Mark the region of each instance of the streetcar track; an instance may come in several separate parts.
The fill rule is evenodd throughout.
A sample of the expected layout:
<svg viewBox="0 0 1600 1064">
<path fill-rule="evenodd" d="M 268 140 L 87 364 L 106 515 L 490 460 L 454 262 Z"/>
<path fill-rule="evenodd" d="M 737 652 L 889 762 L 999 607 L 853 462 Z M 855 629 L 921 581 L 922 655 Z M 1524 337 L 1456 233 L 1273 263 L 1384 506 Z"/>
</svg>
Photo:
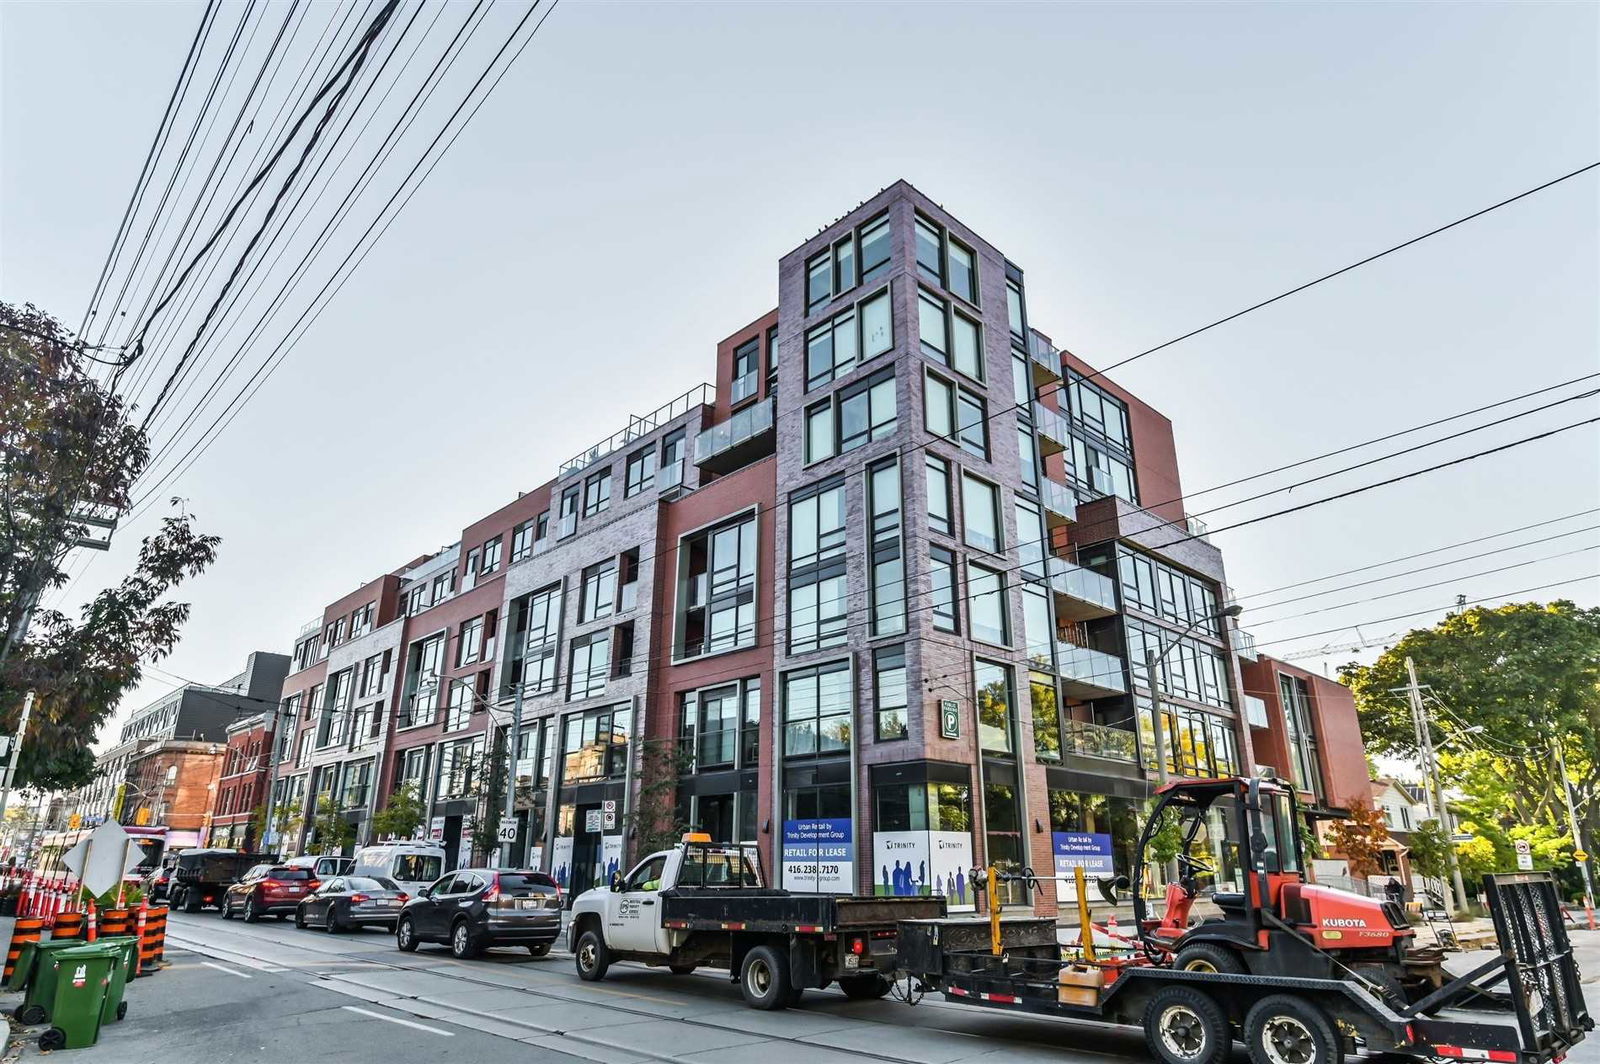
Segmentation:
<svg viewBox="0 0 1600 1064">
<path fill-rule="evenodd" d="M 572 1005 L 595 1004 L 526 986 L 512 986 L 475 974 L 482 967 L 447 956 L 437 958 L 433 965 L 397 963 L 390 951 L 343 953 L 310 944 L 289 944 L 269 937 L 263 941 L 286 948 L 301 949 L 331 957 L 349 957 L 344 963 L 353 967 L 371 965 L 389 971 L 438 976 L 494 990 L 509 990 L 558 1004 Z M 767 1033 L 740 1027 L 734 1023 L 669 1015 L 623 1004 L 605 1003 L 599 1007 L 652 1021 L 670 1021 L 702 1029 L 745 1034 L 815 1050 L 847 1052 L 856 1057 L 894 1064 L 905 1064 L 905 1056 L 891 1056 L 853 1047 L 848 1049 L 808 1040 L 808 1036 Z M 468 1016 L 499 1022 L 609 1050 L 628 1052 L 674 1064 L 702 1064 L 690 1058 L 641 1049 L 561 1029 L 552 1028 L 454 1004 L 434 1006 L 449 1008 Z M 328 966 L 326 961 L 307 965 L 275 961 L 287 970 L 307 974 L 319 985 L 335 980 L 399 1000 L 425 1001 L 420 994 L 391 992 L 333 974 L 313 972 L 311 968 Z M 1004 1046 L 1123 1059 L 1126 1053 L 1071 1047 L 1025 1038 L 1005 1038 Z M 614 998 L 629 998 L 679 1007 L 684 998 L 663 998 L 590 983 L 588 990 Z M 256 959 L 248 952 L 174 936 L 169 929 L 168 940 L 201 953 L 208 949 Z M 1071 1030 L 1082 1030 L 1079 1024 L 1046 1018 L 995 1013 L 985 1018 L 1027 1019 Z M 858 1024 L 886 1027 L 895 1025 L 854 1016 L 839 1016 L 840 1027 L 813 1032 L 812 1037 Z M 916 1028 L 983 1041 L 990 1040 L 986 1035 L 919 1023 Z M 929 1001 L 933 1012 L 960 1011 L 963 1016 L 978 1018 L 972 1010 L 939 1001 Z M 240 929 L 218 927 L 217 931 L 245 938 L 251 937 Z M 1135 1027 L 1124 1032 L 1130 1037 L 1138 1036 Z M 1096 1034 L 1105 1033 L 1105 1027 L 1095 1027 Z M 800 1013 L 821 1019 L 818 1013 Z"/>
</svg>

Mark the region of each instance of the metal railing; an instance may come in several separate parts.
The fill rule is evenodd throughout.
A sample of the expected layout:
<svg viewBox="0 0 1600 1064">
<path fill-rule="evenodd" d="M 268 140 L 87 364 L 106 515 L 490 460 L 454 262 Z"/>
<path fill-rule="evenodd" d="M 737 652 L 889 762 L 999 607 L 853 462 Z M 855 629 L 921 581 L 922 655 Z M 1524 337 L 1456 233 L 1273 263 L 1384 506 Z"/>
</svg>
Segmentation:
<svg viewBox="0 0 1600 1064">
<path fill-rule="evenodd" d="M 1205 542 L 1209 543 L 1209 529 L 1207 524 L 1197 517 L 1189 516 L 1186 520 L 1186 528 L 1188 535 Z"/>
<path fill-rule="evenodd" d="M 1051 588 L 1057 593 L 1112 610 L 1116 610 L 1116 595 L 1114 582 L 1103 575 L 1056 557 L 1050 557 L 1048 561 Z"/>
<path fill-rule="evenodd" d="M 1134 731 L 1087 722 L 1068 720 L 1064 733 L 1064 748 L 1070 753 L 1133 762 L 1137 761 L 1137 741 Z"/>
<path fill-rule="evenodd" d="M 646 415 L 633 417 L 628 426 L 563 463 L 558 472 L 558 479 L 579 471 L 691 411 L 697 406 L 714 405 L 715 389 L 711 384 L 700 384 Z"/>
<path fill-rule="evenodd" d="M 1068 421 L 1061 413 L 1048 407 L 1041 402 L 1035 401 L 1032 405 L 1033 420 L 1042 439 L 1053 442 L 1056 446 L 1045 453 L 1056 453 L 1070 446 L 1071 440 Z"/>
<path fill-rule="evenodd" d="M 1240 657 L 1250 661 L 1255 661 L 1259 659 L 1259 653 L 1256 639 L 1250 632 L 1236 628 L 1230 631 L 1230 642 L 1233 650 Z"/>
<path fill-rule="evenodd" d="M 701 432 L 695 439 L 694 459 L 697 464 L 703 463 L 773 429 L 775 405 L 774 400 L 770 398 L 739 411 L 723 422 Z"/>
</svg>

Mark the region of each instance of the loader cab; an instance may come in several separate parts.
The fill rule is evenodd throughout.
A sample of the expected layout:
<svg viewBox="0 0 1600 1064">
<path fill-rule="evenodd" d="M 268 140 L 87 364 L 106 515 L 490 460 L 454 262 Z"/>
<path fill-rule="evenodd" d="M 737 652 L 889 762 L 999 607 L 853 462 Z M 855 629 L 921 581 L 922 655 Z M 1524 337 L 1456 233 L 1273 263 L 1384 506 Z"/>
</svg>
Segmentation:
<svg viewBox="0 0 1600 1064">
<path fill-rule="evenodd" d="M 1143 892 L 1134 893 L 1136 923 L 1148 952 L 1170 954 L 1183 942 L 1204 938 L 1227 940 L 1244 949 L 1266 949 L 1269 923 L 1278 916 L 1285 885 L 1304 883 L 1304 860 L 1298 828 L 1299 814 L 1292 787 L 1274 779 L 1177 780 L 1160 789 L 1137 850 L 1134 883 L 1143 882 L 1147 870 L 1161 868 L 1170 854 L 1177 871 L 1176 881 L 1166 883 L 1165 910 L 1158 919 L 1150 913 Z M 1190 915 L 1195 900 L 1207 895 L 1222 913 L 1191 927 Z"/>
</svg>

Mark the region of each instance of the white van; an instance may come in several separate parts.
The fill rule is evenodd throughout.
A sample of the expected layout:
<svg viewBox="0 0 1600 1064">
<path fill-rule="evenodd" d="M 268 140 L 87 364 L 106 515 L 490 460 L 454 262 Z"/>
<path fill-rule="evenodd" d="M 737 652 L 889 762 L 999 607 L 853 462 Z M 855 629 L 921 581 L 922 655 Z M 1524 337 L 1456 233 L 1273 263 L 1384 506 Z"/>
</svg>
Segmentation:
<svg viewBox="0 0 1600 1064">
<path fill-rule="evenodd" d="M 445 853 L 441 844 L 428 841 L 408 841 L 367 846 L 356 851 L 351 875 L 386 878 L 395 882 L 406 893 L 414 896 L 419 889 L 432 884 L 445 874 Z"/>
</svg>

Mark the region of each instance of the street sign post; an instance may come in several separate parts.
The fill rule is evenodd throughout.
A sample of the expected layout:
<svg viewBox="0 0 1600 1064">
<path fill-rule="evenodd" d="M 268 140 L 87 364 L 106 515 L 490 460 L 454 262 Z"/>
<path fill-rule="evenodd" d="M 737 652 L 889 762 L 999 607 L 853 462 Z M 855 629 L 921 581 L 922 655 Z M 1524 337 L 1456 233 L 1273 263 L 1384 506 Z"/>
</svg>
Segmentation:
<svg viewBox="0 0 1600 1064">
<path fill-rule="evenodd" d="M 515 823 L 506 824 L 502 822 L 498 829 L 498 841 L 505 843 L 511 843 L 515 842 L 517 835 L 517 827 Z"/>
<path fill-rule="evenodd" d="M 142 856 L 139 848 L 130 845 L 130 837 L 118 822 L 109 822 L 101 825 L 91 834 L 83 839 L 63 856 L 63 864 L 77 876 L 84 887 L 95 896 L 106 894 L 121 883 L 126 872 L 137 866 Z"/>
</svg>

